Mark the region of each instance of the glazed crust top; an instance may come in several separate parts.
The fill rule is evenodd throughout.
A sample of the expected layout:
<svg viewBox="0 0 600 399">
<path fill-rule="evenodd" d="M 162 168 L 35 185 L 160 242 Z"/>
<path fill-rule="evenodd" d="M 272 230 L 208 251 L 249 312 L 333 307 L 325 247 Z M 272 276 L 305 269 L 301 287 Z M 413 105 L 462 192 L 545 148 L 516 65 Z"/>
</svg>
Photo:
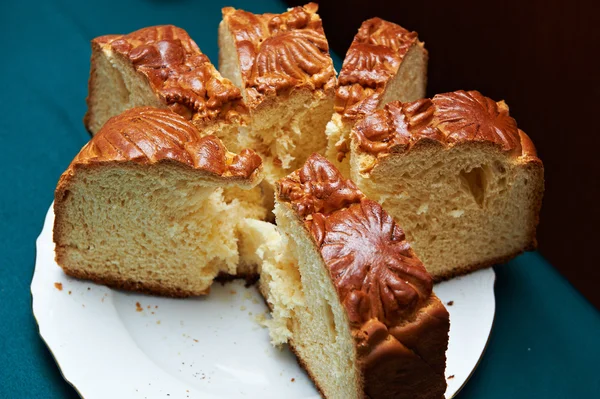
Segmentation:
<svg viewBox="0 0 600 399">
<path fill-rule="evenodd" d="M 344 178 L 336 168 L 322 156 L 314 153 L 301 168 L 278 182 L 278 199 L 289 203 L 311 234 L 330 272 L 333 281 L 353 327 L 360 328 L 366 321 L 376 318 L 387 326 L 392 327 L 411 317 L 429 298 L 432 292 L 432 281 L 421 262 L 417 259 L 406 240 L 402 230 L 379 204 L 366 198 L 353 182 Z"/>
<path fill-rule="evenodd" d="M 295 7 L 282 14 L 265 14 L 259 15 L 229 7 L 223 8 L 223 21 L 233 36 L 239 59 L 243 85 L 246 91 L 246 101 L 250 107 L 255 106 L 263 101 L 266 96 L 273 96 L 294 88 L 307 88 L 311 90 L 334 90 L 336 79 L 332 61 L 329 52 L 329 46 L 322 27 L 322 21 L 316 13 L 318 6 L 312 2 L 302 7 Z"/>
<path fill-rule="evenodd" d="M 361 369 L 365 396 L 376 398 L 441 398 L 446 387 L 444 373 L 449 324 L 448 312 L 432 292 L 432 279 L 405 239 L 404 232 L 379 204 L 366 198 L 353 182 L 344 178 L 330 162 L 318 154 L 313 154 L 301 169 L 280 180 L 277 185 L 278 200 L 288 204 L 303 223 L 322 257 L 348 318 L 357 349 L 358 364 Z"/>
<path fill-rule="evenodd" d="M 355 120 L 375 110 L 378 106 L 388 81 L 396 74 L 406 54 L 411 47 L 419 43 L 417 33 L 409 31 L 396 24 L 377 18 L 373 18 L 363 22 L 346 55 L 339 75 L 335 101 L 335 110 L 346 120 Z"/>
<path fill-rule="evenodd" d="M 164 161 L 173 161 L 208 173 L 217 177 L 244 179 L 254 179 L 260 171 L 262 162 L 260 157 L 253 150 L 245 149 L 238 155 L 228 152 L 222 143 L 216 136 L 210 135 L 202 137 L 196 127 L 183 117 L 167 109 L 160 109 L 149 107 L 141 107 L 128 110 L 123 113 L 108 120 L 98 132 L 82 149 L 70 166 L 109 162 L 131 162 L 148 165 Z"/>
<path fill-rule="evenodd" d="M 508 107 L 503 101 L 496 102 L 476 91 L 461 91 L 436 95 L 431 99 L 423 99 L 408 103 L 392 102 L 385 105 L 383 109 L 373 112 L 355 125 L 353 131 L 353 136 L 361 150 L 374 156 L 381 157 L 391 153 L 399 153 L 410 150 L 413 146 L 426 141 L 448 146 L 469 142 L 484 142 L 493 144 L 503 151 L 517 156 L 536 157 L 535 147 L 527 135 L 518 129 L 516 121 L 510 116 Z"/>
<path fill-rule="evenodd" d="M 145 76 L 157 96 L 179 114 L 198 123 L 203 123 L 215 120 L 240 121 L 240 115 L 247 112 L 240 90 L 231 82 L 221 76 L 208 59 L 200 50 L 196 44 L 183 29 L 170 25 L 143 28 L 127 35 L 109 35 L 99 37 L 93 40 L 94 44 L 107 48 L 129 59 L 137 71 Z"/>
</svg>

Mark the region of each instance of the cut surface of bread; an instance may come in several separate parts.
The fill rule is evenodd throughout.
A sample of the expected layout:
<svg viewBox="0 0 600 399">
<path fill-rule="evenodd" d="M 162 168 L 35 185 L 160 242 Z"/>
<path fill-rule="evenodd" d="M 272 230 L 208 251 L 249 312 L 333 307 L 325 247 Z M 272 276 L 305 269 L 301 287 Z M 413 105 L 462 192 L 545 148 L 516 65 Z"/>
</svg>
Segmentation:
<svg viewBox="0 0 600 399">
<path fill-rule="evenodd" d="M 448 312 L 433 293 L 431 279 L 404 239 L 403 232 L 376 202 L 368 200 L 351 181 L 347 180 L 322 156 L 314 153 L 301 169 L 278 182 L 275 212 L 280 239 L 272 230 L 257 226 L 270 237 L 257 252 L 262 262 L 260 269 L 260 288 L 272 311 L 272 318 L 268 323 L 273 344 L 288 343 L 324 397 L 346 399 L 357 398 L 442 398 L 446 387 L 444 374 L 449 325 Z"/>
<path fill-rule="evenodd" d="M 275 181 L 301 165 L 311 153 L 324 151 L 326 146 L 325 127 L 333 112 L 335 73 L 320 18 L 316 13 L 318 7 L 312 3 L 302 7 L 295 7 L 282 14 L 266 14 L 258 15 L 228 7 L 223 9 L 223 20 L 219 27 L 219 67 L 222 74 L 240 87 L 250 113 L 251 121 L 239 136 L 241 145 L 255 149 L 263 158 L 265 165 L 265 183 L 274 186 Z"/>
<path fill-rule="evenodd" d="M 145 106 L 168 108 L 190 120 L 206 135 L 215 134 L 232 150 L 239 151 L 237 133 L 247 113 L 240 90 L 228 80 L 223 78 L 184 30 L 171 25 L 144 28 L 126 35 L 109 35 L 96 38 L 92 41 L 91 69 L 89 82 L 88 111 L 84 119 L 85 124 L 90 133 L 95 134 L 108 119 L 134 107 Z"/>
<path fill-rule="evenodd" d="M 457 91 L 410 103 L 393 102 L 357 123 L 352 133 L 351 176 L 365 194 L 377 201 L 403 226 L 408 240 L 435 280 L 442 280 L 508 260 L 525 250 L 533 249 L 536 244 L 535 235 L 544 187 L 543 166 L 535 151 L 535 147 L 527 135 L 518 129 L 504 102 L 496 102 L 475 91 Z"/>
<path fill-rule="evenodd" d="M 297 262 L 288 249 L 290 245 L 287 240 L 287 236 L 279 233 L 275 225 L 271 223 L 248 218 L 240 224 L 240 256 L 248 264 L 253 265 L 259 274 L 260 278 L 258 282 L 260 292 L 267 301 L 273 316 L 263 322 L 269 329 L 271 341 L 276 346 L 287 343 L 291 336 L 291 328 L 289 324 L 294 312 L 304 309 L 304 296 L 302 290 Z M 272 306 L 274 302 L 278 306 Z"/>
<path fill-rule="evenodd" d="M 223 188 L 234 186 L 250 189 L 260 182 L 261 159 L 252 150 L 244 150 L 238 155 L 228 152 L 218 138 L 211 135 L 203 137 L 191 123 L 170 110 L 143 107 L 129 110 L 109 120 L 76 157 L 60 179 L 55 194 L 55 214 L 54 237 L 57 262 L 67 274 L 118 288 L 176 297 L 207 294 L 213 280 L 219 273 L 236 274 L 239 258 L 236 228 L 243 212 L 237 202 L 227 203 L 223 200 Z"/>
<path fill-rule="evenodd" d="M 397 100 L 405 102 L 424 98 L 426 88 L 428 55 L 423 43 L 419 41 L 416 32 L 411 32 L 393 23 L 377 18 L 373 18 L 363 22 L 346 55 L 337 83 L 335 102 L 335 111 L 326 131 L 328 142 L 326 156 L 337 167 L 344 176 L 349 177 L 350 169 L 348 152 L 350 148 L 350 131 L 355 123 L 369 113 L 381 107 L 388 102 Z"/>
</svg>

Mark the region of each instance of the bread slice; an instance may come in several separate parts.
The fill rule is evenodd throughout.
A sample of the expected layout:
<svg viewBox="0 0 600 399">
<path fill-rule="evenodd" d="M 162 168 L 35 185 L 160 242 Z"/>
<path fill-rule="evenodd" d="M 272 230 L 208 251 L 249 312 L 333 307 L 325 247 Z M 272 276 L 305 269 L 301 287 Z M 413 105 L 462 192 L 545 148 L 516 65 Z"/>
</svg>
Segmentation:
<svg viewBox="0 0 600 399">
<path fill-rule="evenodd" d="M 260 288 L 272 310 L 272 319 L 268 323 L 273 344 L 288 342 L 324 397 L 345 399 L 360 398 L 443 398 L 446 384 L 444 375 L 450 316 L 432 290 L 432 280 L 405 240 L 402 230 L 377 203 L 366 198 L 351 181 L 347 180 L 322 156 L 313 154 L 301 169 L 278 182 L 275 212 L 281 239 L 262 225 L 255 225 L 265 238 L 258 252 L 262 260 Z"/>
<path fill-rule="evenodd" d="M 428 55 L 423 43 L 418 40 L 417 32 L 411 32 L 393 23 L 377 18 L 373 18 L 363 22 L 346 55 L 338 79 L 335 101 L 335 112 L 327 127 L 326 133 L 328 138 L 327 157 L 340 171 L 344 176 L 349 177 L 349 168 L 350 131 L 356 121 L 390 101 L 413 101 L 424 97 L 426 88 Z"/>
<path fill-rule="evenodd" d="M 445 279 L 506 261 L 523 251 L 536 248 L 536 229 L 544 189 L 543 166 L 529 137 L 519 129 L 505 102 L 496 102 L 475 91 L 457 91 L 410 103 L 393 102 L 357 123 L 352 133 L 351 176 L 364 193 L 381 204 L 404 228 L 409 242 L 435 280 Z"/>
<path fill-rule="evenodd" d="M 282 14 L 266 14 L 258 15 L 229 7 L 223 8 L 223 19 L 219 27 L 219 71 L 239 87 L 249 109 L 251 121 L 241 137 L 242 146 L 256 149 L 265 162 L 265 181 L 274 187 L 275 181 L 301 165 L 312 152 L 324 152 L 326 146 L 325 127 L 333 112 L 334 92 L 336 79 L 328 45 L 317 10 L 317 5 L 312 3 L 302 7 L 295 7 Z"/>
<path fill-rule="evenodd" d="M 68 275 L 123 289 L 177 297 L 207 294 L 214 278 L 220 273 L 235 274 L 239 258 L 235 227 L 243 214 L 238 203 L 225 203 L 221 195 L 224 188 L 235 186 L 250 189 L 259 183 L 261 176 L 261 159 L 252 150 L 244 150 L 238 155 L 228 152 L 219 139 L 212 135 L 204 136 L 186 119 L 170 110 L 143 107 L 129 110 L 109 120 L 75 158 L 60 178 L 55 194 L 54 210 L 55 214 L 54 234 L 56 261 Z"/>
<path fill-rule="evenodd" d="M 89 82 L 88 109 L 84 122 L 90 133 L 95 134 L 108 119 L 130 108 L 141 106 L 151 106 L 159 108 L 169 108 L 190 120 L 205 134 L 216 134 L 230 149 L 238 151 L 237 132 L 247 113 L 240 90 L 228 80 L 223 78 L 184 30 L 171 25 L 147 27 L 126 35 L 108 35 L 92 39 L 91 69 Z"/>
</svg>

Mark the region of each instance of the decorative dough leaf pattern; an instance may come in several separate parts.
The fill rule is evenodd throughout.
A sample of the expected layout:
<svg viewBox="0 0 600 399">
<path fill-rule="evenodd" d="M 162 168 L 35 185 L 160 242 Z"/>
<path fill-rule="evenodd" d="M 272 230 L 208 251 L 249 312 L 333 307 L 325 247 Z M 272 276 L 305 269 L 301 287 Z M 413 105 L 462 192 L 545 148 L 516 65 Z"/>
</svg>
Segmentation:
<svg viewBox="0 0 600 399">
<path fill-rule="evenodd" d="M 435 125 L 447 138 L 448 142 L 473 141 L 489 141 L 501 146 L 504 151 L 509 151 L 520 147 L 520 140 L 516 122 L 509 114 L 508 108 L 504 102 L 498 103 L 476 91 L 459 91 L 435 96 L 432 100 L 435 106 Z"/>
<path fill-rule="evenodd" d="M 359 325 L 371 319 L 376 318 L 388 326 L 392 326 L 409 317 L 429 298 L 432 288 L 431 280 L 422 264 L 413 254 L 402 230 L 384 210 L 374 201 L 363 199 L 360 203 L 335 213 L 325 221 L 324 235 L 320 252 L 329 268 L 342 302 L 346 308 L 351 322 Z"/>
<path fill-rule="evenodd" d="M 278 194 L 280 200 L 287 201 L 304 222 L 330 271 L 332 279 L 351 322 L 355 327 L 373 318 L 377 319 L 391 327 L 415 313 L 431 295 L 432 281 L 421 262 L 416 258 L 405 238 L 403 231 L 385 211 L 375 202 L 367 199 L 350 180 L 346 180 L 332 164 L 320 155 L 314 153 L 301 169 L 280 180 Z"/>
<path fill-rule="evenodd" d="M 307 81 L 314 89 L 323 85 L 331 78 L 330 71 L 322 68 L 329 60 L 327 40 L 323 36 L 313 31 L 305 31 L 295 30 L 282 33 L 264 40 L 261 45 L 255 61 L 250 83 L 260 92 L 265 93 L 270 91 L 284 90 L 295 86 L 310 77 Z"/>
<path fill-rule="evenodd" d="M 321 21 L 316 13 L 317 5 L 312 3 L 302 7 L 296 7 L 282 14 L 267 14 L 257 15 L 241 10 L 230 8 L 223 9 L 224 20 L 235 40 L 240 62 L 241 71 L 248 96 L 256 101 L 260 101 L 260 97 L 267 94 L 275 94 L 294 87 L 308 87 L 312 90 L 316 89 L 333 88 L 335 81 L 335 75 L 327 41 L 324 34 Z"/>
<path fill-rule="evenodd" d="M 301 218 L 316 213 L 328 214 L 358 201 L 364 196 L 352 181 L 346 179 L 322 156 L 313 154 L 300 170 L 279 181 L 279 196 L 283 199 L 291 202 L 292 206 Z"/>
<path fill-rule="evenodd" d="M 209 60 L 184 30 L 170 25 L 145 28 L 126 35 L 111 35 L 98 38 L 94 41 L 104 46 L 109 46 L 114 51 L 129 58 L 136 70 L 146 76 L 149 82 L 160 98 L 176 112 L 190 119 L 207 121 L 220 116 L 232 119 L 245 111 L 240 90 L 229 81 L 221 77 Z"/>
<path fill-rule="evenodd" d="M 228 152 L 222 143 L 216 136 L 210 135 L 202 137 L 196 128 L 188 121 L 181 116 L 169 110 L 149 107 L 142 107 L 128 110 L 118 116 L 109 119 L 88 144 L 86 144 L 74 160 L 72 164 L 85 164 L 93 162 L 108 162 L 112 161 L 133 162 L 144 164 L 151 164 L 167 160 L 174 161 L 221 176 L 232 176 L 249 178 L 258 170 L 262 163 L 261 159 L 253 150 L 244 149 L 237 155 Z"/>
<path fill-rule="evenodd" d="M 424 99 L 409 103 L 391 102 L 381 110 L 376 111 L 357 123 L 353 131 L 354 136 L 362 150 L 377 156 L 384 156 L 389 153 L 407 150 L 420 141 L 427 140 L 449 145 L 466 142 L 490 142 L 500 147 L 502 151 L 521 153 L 521 138 L 516 122 L 509 114 L 508 108 L 504 102 L 496 102 L 475 91 L 459 91 L 437 95 L 430 100 Z"/>
<path fill-rule="evenodd" d="M 375 110 L 379 104 L 381 96 L 388 82 L 397 71 L 409 48 L 419 42 L 416 32 L 410 32 L 398 25 L 383 20 L 379 18 L 374 18 L 366 21 L 362 24 L 349 49 L 340 72 L 336 95 L 335 110 L 347 119 L 355 119 Z"/>
</svg>

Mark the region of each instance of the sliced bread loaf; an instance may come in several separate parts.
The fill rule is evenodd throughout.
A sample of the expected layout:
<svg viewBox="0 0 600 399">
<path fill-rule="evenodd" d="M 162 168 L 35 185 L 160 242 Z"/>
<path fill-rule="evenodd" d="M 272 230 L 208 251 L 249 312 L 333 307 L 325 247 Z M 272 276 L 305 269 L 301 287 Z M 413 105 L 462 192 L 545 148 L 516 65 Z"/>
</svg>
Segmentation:
<svg viewBox="0 0 600 399">
<path fill-rule="evenodd" d="M 275 212 L 280 239 L 266 224 L 252 225 L 265 240 L 258 252 L 262 260 L 260 288 L 272 310 L 272 319 L 267 322 L 274 344 L 288 343 L 325 398 L 345 399 L 358 398 L 443 398 L 446 385 L 444 375 L 450 316 L 432 290 L 432 280 L 405 240 L 403 231 L 377 203 L 366 198 L 351 181 L 347 180 L 322 156 L 313 154 L 301 169 L 278 182 Z"/>
<path fill-rule="evenodd" d="M 317 5 L 312 3 L 302 7 L 295 7 L 282 14 L 266 14 L 258 15 L 228 7 L 223 9 L 223 20 L 219 27 L 219 68 L 224 77 L 231 79 L 240 89 L 249 109 L 251 121 L 241 138 L 243 146 L 256 149 L 265 162 L 265 181 L 273 186 L 275 181 L 301 165 L 312 152 L 324 152 L 326 146 L 325 127 L 333 112 L 334 93 L 336 78 L 321 20 L 317 13 Z"/>
<path fill-rule="evenodd" d="M 435 280 L 445 279 L 508 260 L 525 250 L 533 249 L 536 244 L 536 229 L 544 187 L 543 166 L 529 137 L 519 129 L 504 102 L 496 102 L 475 91 L 457 91 L 410 103 L 392 102 L 356 124 L 352 133 L 351 177 L 366 195 L 380 203 L 404 228 L 409 242 Z"/>
<path fill-rule="evenodd" d="M 56 261 L 68 275 L 123 289 L 177 297 L 206 294 L 214 278 L 221 273 L 236 275 L 239 260 L 236 225 L 243 215 L 238 202 L 225 203 L 221 194 L 224 188 L 235 186 L 249 189 L 260 182 L 261 158 L 251 150 L 244 150 L 238 155 L 228 152 L 218 138 L 212 135 L 204 136 L 187 120 L 170 110 L 143 107 L 129 110 L 109 120 L 75 158 L 61 177 L 55 193 L 54 241 L 56 245 Z"/>
<path fill-rule="evenodd" d="M 423 43 L 419 41 L 416 32 L 411 32 L 393 23 L 377 18 L 373 18 L 363 22 L 348 51 L 338 78 L 335 101 L 335 112 L 327 127 L 326 133 L 328 138 L 327 157 L 340 171 L 344 176 L 349 177 L 349 167 L 350 131 L 355 122 L 390 101 L 412 101 L 425 97 L 428 55 Z"/>
<path fill-rule="evenodd" d="M 190 120 L 206 134 L 215 134 L 232 150 L 238 151 L 237 132 L 247 112 L 239 89 L 228 80 L 223 78 L 195 43 L 183 29 L 170 25 L 145 27 L 127 35 L 108 35 L 95 38 L 92 43 L 91 69 L 89 82 L 88 109 L 84 122 L 90 133 L 95 134 L 108 119 L 130 108 L 141 106 L 151 106 L 159 108 L 168 108 Z"/>
</svg>

